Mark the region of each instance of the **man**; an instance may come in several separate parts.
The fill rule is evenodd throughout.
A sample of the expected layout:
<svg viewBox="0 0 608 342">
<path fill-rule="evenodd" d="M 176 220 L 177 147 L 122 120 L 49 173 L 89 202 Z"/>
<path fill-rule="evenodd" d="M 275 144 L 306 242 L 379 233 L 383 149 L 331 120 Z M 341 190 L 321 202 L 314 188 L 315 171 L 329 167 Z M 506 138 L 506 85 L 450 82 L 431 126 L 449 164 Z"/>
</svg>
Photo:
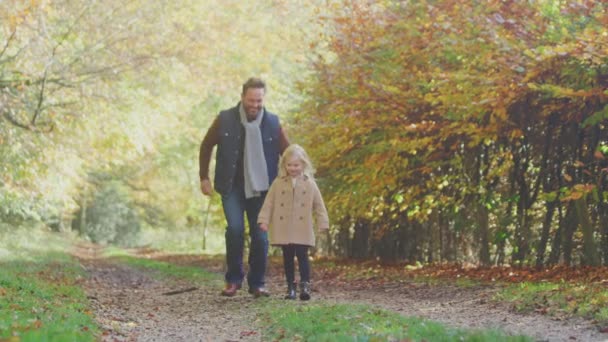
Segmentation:
<svg viewBox="0 0 608 342">
<path fill-rule="evenodd" d="M 214 186 L 216 191 L 220 193 L 227 226 L 225 235 L 226 243 L 226 256 L 227 270 L 225 276 L 226 286 L 222 292 L 224 296 L 234 296 L 240 288 L 244 277 L 243 264 L 244 234 L 244 213 L 249 223 L 250 247 L 247 280 L 249 291 L 254 297 L 269 296 L 264 280 L 268 248 L 267 232 L 261 230 L 257 223 L 258 214 L 263 204 L 269 186 L 277 175 L 277 170 L 280 154 L 290 144 L 281 126 L 277 115 L 267 111 L 264 106 L 264 98 L 266 90 L 265 82 L 258 78 L 251 78 L 242 85 L 241 101 L 234 107 L 220 112 L 207 132 L 201 144 L 199 158 L 200 187 L 203 194 L 209 196 L 214 192 L 208 174 L 210 157 L 214 146 L 217 144 Z"/>
</svg>

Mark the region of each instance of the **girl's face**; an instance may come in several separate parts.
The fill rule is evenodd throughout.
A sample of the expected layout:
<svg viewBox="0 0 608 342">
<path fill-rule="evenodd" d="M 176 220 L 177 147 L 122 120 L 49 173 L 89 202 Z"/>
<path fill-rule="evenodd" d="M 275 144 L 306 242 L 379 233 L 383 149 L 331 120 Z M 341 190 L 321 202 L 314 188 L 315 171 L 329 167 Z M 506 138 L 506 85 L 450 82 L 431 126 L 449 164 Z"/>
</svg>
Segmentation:
<svg viewBox="0 0 608 342">
<path fill-rule="evenodd" d="M 292 177 L 296 177 L 301 175 L 303 171 L 304 167 L 303 162 L 298 157 L 294 156 L 293 156 L 289 158 L 288 157 L 286 164 L 286 170 L 288 174 Z"/>
</svg>

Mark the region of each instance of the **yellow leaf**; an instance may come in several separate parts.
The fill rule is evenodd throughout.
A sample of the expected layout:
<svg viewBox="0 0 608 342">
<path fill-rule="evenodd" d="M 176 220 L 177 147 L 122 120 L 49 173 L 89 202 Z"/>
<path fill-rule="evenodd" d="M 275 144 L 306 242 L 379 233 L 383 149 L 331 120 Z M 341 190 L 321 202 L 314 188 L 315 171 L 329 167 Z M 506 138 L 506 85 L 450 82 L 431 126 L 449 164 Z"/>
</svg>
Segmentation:
<svg viewBox="0 0 608 342">
<path fill-rule="evenodd" d="M 580 199 L 583 195 L 583 193 L 581 192 L 573 192 L 570 197 L 574 200 L 576 200 Z"/>
</svg>

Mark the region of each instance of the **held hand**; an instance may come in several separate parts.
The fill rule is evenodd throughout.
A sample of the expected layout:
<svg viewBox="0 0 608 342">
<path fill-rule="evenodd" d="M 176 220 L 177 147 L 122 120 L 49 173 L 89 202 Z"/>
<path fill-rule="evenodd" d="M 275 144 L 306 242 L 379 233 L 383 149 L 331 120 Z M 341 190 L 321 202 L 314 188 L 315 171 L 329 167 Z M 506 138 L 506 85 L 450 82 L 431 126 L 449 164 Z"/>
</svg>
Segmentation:
<svg viewBox="0 0 608 342">
<path fill-rule="evenodd" d="M 320 228 L 320 229 L 319 233 L 326 239 L 328 240 L 326 241 L 331 241 L 331 236 L 329 228 L 328 227 L 326 228 Z"/>
<path fill-rule="evenodd" d="M 213 188 L 210 181 L 207 179 L 203 179 L 205 180 L 201 180 L 200 184 L 200 188 L 202 193 L 207 196 L 211 196 L 213 192 Z"/>
<path fill-rule="evenodd" d="M 259 226 L 262 231 L 268 231 L 268 225 L 263 223 L 260 223 Z"/>
</svg>

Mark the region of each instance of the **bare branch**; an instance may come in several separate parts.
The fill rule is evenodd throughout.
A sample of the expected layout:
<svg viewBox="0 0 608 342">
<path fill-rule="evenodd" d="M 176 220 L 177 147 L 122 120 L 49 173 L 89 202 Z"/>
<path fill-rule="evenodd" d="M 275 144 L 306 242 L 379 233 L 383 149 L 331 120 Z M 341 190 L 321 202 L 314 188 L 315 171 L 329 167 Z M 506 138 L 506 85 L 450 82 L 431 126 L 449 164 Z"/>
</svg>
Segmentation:
<svg viewBox="0 0 608 342">
<path fill-rule="evenodd" d="M 11 56 L 6 57 L 4 60 L 0 60 L 0 65 L 3 64 L 4 64 L 16 59 L 21 53 L 21 52 L 25 50 L 25 48 L 27 47 L 23 46 L 17 52 Z M 1 54 L 0 56 L 1 58 Z"/>
<path fill-rule="evenodd" d="M 3 64 L 3 62 L 1 59 L 2 57 L 6 52 L 9 46 L 11 41 L 13 40 L 16 35 L 16 28 L 15 28 L 7 40 L 5 45 L 0 53 L 0 64 Z"/>
<path fill-rule="evenodd" d="M 8 110 L 3 110 L 3 117 L 8 121 L 15 126 L 28 130 L 32 130 L 31 126 L 20 122 L 10 114 Z"/>
<path fill-rule="evenodd" d="M 44 94 L 46 83 L 48 69 L 45 69 L 45 70 L 40 89 L 37 106 L 33 116 L 31 120 L 31 125 L 35 126 L 36 125 L 36 121 L 40 114 L 41 114 L 43 101 L 44 101 Z"/>
<path fill-rule="evenodd" d="M 2 113 L 3 117 L 10 123 L 15 126 L 35 133 L 49 133 L 53 131 L 55 127 L 54 123 L 50 122 L 45 122 L 43 123 L 39 122 L 37 126 L 22 123 L 10 114 L 9 111 L 4 110 Z"/>
</svg>

